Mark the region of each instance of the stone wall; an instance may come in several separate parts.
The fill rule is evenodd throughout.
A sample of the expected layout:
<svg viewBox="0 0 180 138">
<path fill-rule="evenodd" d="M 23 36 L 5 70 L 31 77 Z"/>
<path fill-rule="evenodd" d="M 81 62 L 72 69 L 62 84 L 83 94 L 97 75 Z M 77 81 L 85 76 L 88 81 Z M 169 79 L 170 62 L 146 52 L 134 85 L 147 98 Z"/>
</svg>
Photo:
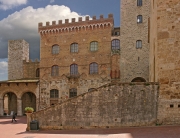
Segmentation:
<svg viewBox="0 0 180 138">
<path fill-rule="evenodd" d="M 142 77 L 143 78 L 147 81 L 149 81 L 149 37 L 148 33 L 149 29 L 150 6 L 150 0 L 143 0 L 143 5 L 141 6 L 137 6 L 137 1 L 135 0 L 121 0 L 121 34 L 120 38 L 121 42 L 121 58 L 120 62 L 121 80 L 123 82 L 131 82 L 134 78 L 138 77 Z M 136 49 L 136 41 L 138 40 L 142 40 L 142 48 L 138 49 Z M 137 16 L 142 14 L 143 18 L 143 22 L 141 23 L 137 23 Z"/>
<path fill-rule="evenodd" d="M 156 58 L 155 69 L 155 78 L 160 84 L 160 89 L 159 94 L 160 92 L 159 104 L 159 108 L 158 117 L 164 125 L 165 124 L 180 124 L 180 116 L 179 112 L 180 108 L 180 50 L 179 52 L 180 46 L 180 42 L 179 40 L 180 36 L 179 31 L 180 33 L 180 1 L 178 0 L 157 0 L 153 2 L 157 7 L 158 8 L 153 11 L 157 13 L 153 15 L 157 15 L 157 33 L 156 38 L 157 36 L 157 41 L 154 42 L 157 43 L 156 48 L 155 54 Z"/>
<path fill-rule="evenodd" d="M 29 44 L 24 40 L 10 40 L 8 44 L 8 80 L 22 79 L 23 77 L 23 60 L 28 61 L 29 61 Z"/>
<path fill-rule="evenodd" d="M 69 99 L 64 102 L 37 112 L 32 114 L 32 120 L 38 120 L 41 129 L 73 129 L 88 128 L 106 128 L 126 126 L 138 126 L 151 125 L 155 125 L 157 116 L 157 110 L 158 84 L 154 83 L 110 83 L 99 88 L 91 92 L 85 93 L 73 98 Z"/>
<path fill-rule="evenodd" d="M 23 62 L 23 78 L 27 78 L 25 79 L 29 78 L 31 79 L 34 78 L 39 78 L 37 75 L 38 72 L 37 72 L 39 68 L 39 64 L 40 64 L 38 60 L 35 60 L 34 62 L 30 60 L 28 62 L 24 61 Z"/>
</svg>

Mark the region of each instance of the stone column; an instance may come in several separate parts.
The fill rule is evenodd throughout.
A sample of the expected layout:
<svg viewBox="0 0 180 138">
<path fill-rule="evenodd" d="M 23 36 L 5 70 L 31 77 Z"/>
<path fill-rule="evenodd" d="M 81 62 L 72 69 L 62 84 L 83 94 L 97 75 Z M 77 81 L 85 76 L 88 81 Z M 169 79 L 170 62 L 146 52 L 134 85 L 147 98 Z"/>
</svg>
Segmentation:
<svg viewBox="0 0 180 138">
<path fill-rule="evenodd" d="M 26 131 L 30 131 L 30 128 L 31 116 L 32 113 L 26 113 L 27 117 L 27 126 Z"/>
<path fill-rule="evenodd" d="M 22 101 L 19 97 L 17 100 L 17 114 L 18 116 L 22 116 Z"/>
<path fill-rule="evenodd" d="M 4 100 L 0 98 L 0 116 L 3 116 L 4 112 L 3 110 L 4 108 L 3 109 L 4 102 L 3 104 Z"/>
</svg>

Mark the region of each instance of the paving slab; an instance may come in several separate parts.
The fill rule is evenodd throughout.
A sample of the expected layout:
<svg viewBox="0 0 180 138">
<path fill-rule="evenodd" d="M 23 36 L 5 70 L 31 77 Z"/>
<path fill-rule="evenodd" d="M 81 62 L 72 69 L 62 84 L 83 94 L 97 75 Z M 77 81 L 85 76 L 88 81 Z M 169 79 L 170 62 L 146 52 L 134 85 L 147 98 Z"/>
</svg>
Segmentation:
<svg viewBox="0 0 180 138">
<path fill-rule="evenodd" d="M 144 127 L 127 127 L 112 129 L 88 129 L 68 130 L 48 130 L 30 131 L 26 132 L 26 117 L 24 116 L 22 117 L 17 117 L 17 122 L 15 122 L 11 123 L 11 117 L 0 117 L 0 138 L 180 138 L 180 126 L 164 126 Z"/>
</svg>

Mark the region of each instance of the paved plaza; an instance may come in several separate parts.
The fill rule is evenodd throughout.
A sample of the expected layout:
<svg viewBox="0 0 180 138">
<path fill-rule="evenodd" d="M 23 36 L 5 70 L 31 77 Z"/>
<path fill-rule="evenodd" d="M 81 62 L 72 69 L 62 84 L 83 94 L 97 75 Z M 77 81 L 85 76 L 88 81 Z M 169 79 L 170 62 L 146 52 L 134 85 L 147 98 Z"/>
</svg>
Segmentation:
<svg viewBox="0 0 180 138">
<path fill-rule="evenodd" d="M 25 116 L 23 117 L 17 117 L 17 122 L 11 123 L 11 117 L 0 117 L 0 138 L 180 138 L 180 126 L 169 126 L 149 127 L 132 127 L 116 129 L 89 129 L 69 130 L 63 130 L 39 131 L 32 131 L 28 132 L 24 130 L 26 130 L 26 118 Z"/>
</svg>

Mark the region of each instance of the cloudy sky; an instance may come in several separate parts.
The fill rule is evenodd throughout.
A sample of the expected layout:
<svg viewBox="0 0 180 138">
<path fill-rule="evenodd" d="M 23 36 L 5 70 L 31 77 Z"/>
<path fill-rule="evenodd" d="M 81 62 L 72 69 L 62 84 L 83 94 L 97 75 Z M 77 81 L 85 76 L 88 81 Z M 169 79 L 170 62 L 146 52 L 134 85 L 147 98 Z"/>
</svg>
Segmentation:
<svg viewBox="0 0 180 138">
<path fill-rule="evenodd" d="M 61 20 L 75 18 L 87 16 L 87 15 L 91 17 L 95 15 L 99 18 L 99 15 L 103 14 L 106 18 L 110 12 L 114 15 L 115 26 L 119 26 L 120 22 L 120 0 L 0 0 L 0 80 L 7 80 L 7 68 L 8 68 L 7 64 L 8 60 L 7 58 L 8 44 L 8 40 L 25 39 L 30 45 L 30 58 L 33 59 L 39 58 L 39 37 L 38 30 L 37 26 L 39 22 L 43 22 L 43 25 L 47 21 Z"/>
</svg>

